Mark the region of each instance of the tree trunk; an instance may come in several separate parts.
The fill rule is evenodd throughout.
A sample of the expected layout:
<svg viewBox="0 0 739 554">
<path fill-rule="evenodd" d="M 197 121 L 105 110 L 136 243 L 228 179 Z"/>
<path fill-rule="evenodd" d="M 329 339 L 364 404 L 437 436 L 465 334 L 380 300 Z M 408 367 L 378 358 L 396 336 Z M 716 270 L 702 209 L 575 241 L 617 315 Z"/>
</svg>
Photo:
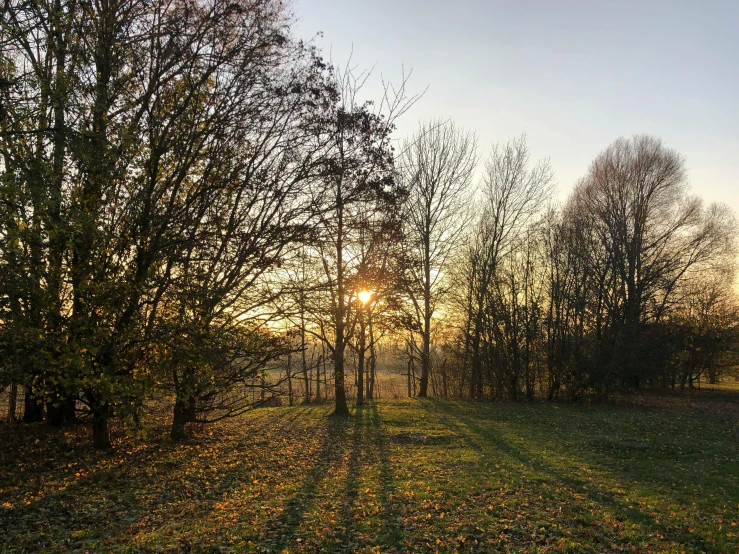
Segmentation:
<svg viewBox="0 0 739 554">
<path fill-rule="evenodd" d="M 33 423 L 42 421 L 43 419 L 44 408 L 43 401 L 34 395 L 30 387 L 27 386 L 25 391 L 24 404 L 24 417 L 23 419 L 24 423 Z"/>
<path fill-rule="evenodd" d="M 370 350 L 368 383 L 367 392 L 367 399 L 371 400 L 374 396 L 374 391 L 376 371 L 376 353 L 372 321 L 371 312 L 368 323 L 369 330 Z"/>
<path fill-rule="evenodd" d="M 412 386 L 411 379 L 412 363 L 412 358 L 409 358 L 407 366 L 407 393 L 409 398 L 412 397 Z"/>
<path fill-rule="evenodd" d="M 363 315 L 361 308 L 359 313 L 360 325 L 360 332 L 358 352 L 357 390 L 357 398 L 356 403 L 359 407 L 364 404 L 364 374 L 366 339 L 365 338 L 365 327 Z"/>
<path fill-rule="evenodd" d="M 288 398 L 289 406 L 293 406 L 293 400 L 292 377 L 292 370 L 291 366 L 292 360 L 292 353 L 290 350 L 288 353 L 286 375 L 287 373 L 288 394 Z M 292 343 L 291 346 L 292 349 Z"/>
<path fill-rule="evenodd" d="M 470 380 L 470 398 L 481 398 L 482 394 L 482 387 L 481 354 L 480 350 L 482 321 L 481 323 L 481 315 L 477 315 L 472 340 L 472 360 Z M 477 311 L 481 314 L 482 308 L 481 303 Z"/>
<path fill-rule="evenodd" d="M 445 399 L 448 397 L 448 389 L 447 372 L 447 368 L 446 359 L 443 360 L 441 369 L 442 373 L 442 393 Z"/>
<path fill-rule="evenodd" d="M 47 422 L 53 426 L 62 426 L 62 425 L 76 422 L 76 398 L 65 394 L 58 397 L 53 401 L 47 403 Z"/>
<path fill-rule="evenodd" d="M 364 352 L 360 351 L 358 355 L 358 365 L 357 388 L 357 396 L 356 405 L 363 405 L 364 403 Z"/>
<path fill-rule="evenodd" d="M 327 357 L 323 357 L 323 387 L 324 393 L 327 400 L 329 397 L 329 388 L 327 374 Z"/>
<path fill-rule="evenodd" d="M 93 448 L 105 450 L 112 449 L 112 445 L 109 426 L 110 407 L 106 402 L 97 406 L 92 409 L 93 420 L 92 422 L 93 430 Z"/>
<path fill-rule="evenodd" d="M 309 372 L 306 355 L 306 330 L 305 313 L 306 309 L 305 302 L 305 289 L 301 285 L 300 296 L 300 327 L 301 357 L 302 369 L 304 380 L 304 385 L 305 389 L 304 394 L 304 403 L 309 404 L 311 400 Z M 302 258 L 302 279 L 305 280 L 305 255 Z"/>
<path fill-rule="evenodd" d="M 49 181 L 49 201 L 47 214 L 49 231 L 47 293 L 49 301 L 48 308 L 48 334 L 52 339 L 52 363 L 58 371 L 62 371 L 59 361 L 59 344 L 63 344 L 61 310 L 63 262 L 64 253 L 67 246 L 61 212 L 64 176 L 64 161 L 66 149 L 65 110 L 68 102 L 66 66 L 67 50 L 65 35 L 61 28 L 64 16 L 61 0 L 55 0 L 53 14 L 51 18 L 52 25 L 58 29 L 54 36 L 53 47 L 56 60 L 54 83 L 50 99 L 53 106 L 54 131 L 52 141 L 53 148 L 51 177 Z M 75 395 L 69 395 L 62 384 L 57 384 L 54 388 L 53 400 L 47 403 L 47 421 L 50 425 L 59 426 L 76 421 L 75 405 L 76 401 Z M 61 375 L 62 383 L 68 375 Z"/>
<path fill-rule="evenodd" d="M 335 314 L 335 331 L 334 364 L 335 373 L 334 377 L 335 399 L 335 406 L 334 415 L 349 415 L 350 413 L 347 402 L 345 388 L 344 362 L 345 340 L 345 318 L 347 314 L 345 298 L 343 239 L 344 227 L 343 214 L 342 184 L 340 179 L 337 184 L 337 230 L 336 249 L 337 271 L 336 283 L 337 289 L 337 304 Z"/>
<path fill-rule="evenodd" d="M 186 431 L 186 424 L 195 421 L 195 403 L 194 398 L 185 399 L 178 395 L 174 406 L 173 417 L 173 421 L 170 434 L 171 440 L 178 442 L 187 439 L 189 436 Z"/>
<path fill-rule="evenodd" d="M 424 398 L 428 396 L 428 384 L 430 369 L 430 314 L 428 314 L 425 324 L 422 340 L 423 340 L 421 362 L 421 372 L 418 396 Z"/>
<path fill-rule="evenodd" d="M 511 376 L 509 390 L 509 395 L 511 400 L 516 401 L 518 398 L 518 391 L 519 387 L 518 383 L 519 379 L 518 374 L 514 373 L 515 374 Z"/>
<path fill-rule="evenodd" d="M 9 393 L 8 410 L 8 415 L 7 419 L 8 423 L 15 423 L 16 419 L 17 390 L 17 385 L 14 381 L 11 385 Z"/>
<path fill-rule="evenodd" d="M 424 310 L 424 318 L 422 336 L 421 372 L 418 396 L 423 398 L 427 397 L 428 382 L 430 370 L 430 338 L 431 312 L 431 279 L 430 254 L 430 231 L 427 226 L 424 238 Z M 427 221 L 427 225 L 430 221 L 430 215 Z"/>
<path fill-rule="evenodd" d="M 311 400 L 310 381 L 306 353 L 305 330 L 303 321 L 301 328 L 301 359 L 305 390 L 304 391 L 304 403 L 309 404 Z"/>
<path fill-rule="evenodd" d="M 339 415 L 349 415 L 350 413 L 347 402 L 344 377 L 344 346 L 342 341 L 340 350 L 337 345 L 334 356 L 335 374 L 334 378 L 335 398 L 335 407 L 334 414 Z"/>
</svg>

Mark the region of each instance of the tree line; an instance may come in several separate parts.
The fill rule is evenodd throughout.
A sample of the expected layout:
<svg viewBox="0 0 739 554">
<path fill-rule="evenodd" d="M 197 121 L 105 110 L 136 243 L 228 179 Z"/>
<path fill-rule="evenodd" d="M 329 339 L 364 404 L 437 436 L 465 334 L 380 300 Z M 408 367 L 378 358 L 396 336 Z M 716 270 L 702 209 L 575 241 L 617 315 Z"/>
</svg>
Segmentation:
<svg viewBox="0 0 739 554">
<path fill-rule="evenodd" d="M 577 399 L 586 394 L 601 398 L 614 389 L 647 386 L 686 386 L 705 374 L 711 382 L 736 365 L 737 309 L 733 288 L 735 259 L 735 219 L 727 206 L 705 204 L 688 193 L 685 159 L 652 136 L 636 136 L 617 140 L 599 154 L 562 207 L 554 208 L 546 201 L 553 177 L 547 161 L 532 165 L 523 139 L 496 148 L 486 164 L 481 186 L 481 206 L 473 233 L 465 245 L 454 277 L 458 283 L 456 302 L 459 320 L 458 344 L 449 346 L 450 354 L 457 359 L 458 395 L 467 387 L 469 396 L 516 399 L 520 396 Z"/>
<path fill-rule="evenodd" d="M 689 385 L 704 372 L 713 379 L 733 363 L 737 321 L 733 294 L 734 218 L 726 206 L 706 206 L 688 193 L 685 160 L 653 137 L 620 138 L 600 154 L 562 207 L 553 202 L 554 176 L 548 161 L 532 163 L 524 137 L 493 147 L 480 164 L 476 135 L 442 119 L 421 125 L 413 137 L 396 142 L 395 125 L 419 97 L 408 93 L 405 75 L 397 87 L 384 81 L 380 97 L 362 100 L 368 74 L 328 64 L 315 47 L 292 36 L 290 14 L 281 2 L 269 0 L 50 0 L 46 2 L 7 1 L 0 29 L 0 384 L 14 403 L 19 386 L 24 392 L 24 421 L 60 425 L 82 419 L 91 421 L 94 446 L 109 449 L 111 418 L 137 418 L 152 397 L 171 402 L 173 439 L 185 438 L 187 424 L 234 416 L 265 402 L 299 374 L 308 403 L 312 383 L 321 390 L 320 368 L 330 367 L 336 414 L 349 414 L 345 376 L 354 369 L 358 404 L 373 396 L 379 342 L 402 342 L 409 367 L 419 370 L 418 396 L 428 396 L 431 381 L 440 394 L 490 398 L 603 396 L 616 387 Z"/>
</svg>

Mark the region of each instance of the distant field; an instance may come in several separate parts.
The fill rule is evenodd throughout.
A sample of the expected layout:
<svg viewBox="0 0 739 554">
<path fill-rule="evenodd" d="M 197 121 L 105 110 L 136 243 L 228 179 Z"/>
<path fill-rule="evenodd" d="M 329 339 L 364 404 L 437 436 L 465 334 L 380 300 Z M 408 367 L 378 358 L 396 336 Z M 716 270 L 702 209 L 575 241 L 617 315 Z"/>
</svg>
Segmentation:
<svg viewBox="0 0 739 554">
<path fill-rule="evenodd" d="M 137 438 L 122 439 L 112 456 L 90 451 L 84 428 L 52 431 L 43 426 L 0 426 L 0 550 L 7 552 L 456 552 L 739 552 L 739 392 L 724 389 L 695 395 L 641 395 L 614 405 L 585 406 L 383 399 L 345 419 L 330 417 L 330 405 L 260 409 L 242 418 L 199 430 L 193 442 L 178 447 L 165 438 L 167 429 L 156 425 Z"/>
</svg>

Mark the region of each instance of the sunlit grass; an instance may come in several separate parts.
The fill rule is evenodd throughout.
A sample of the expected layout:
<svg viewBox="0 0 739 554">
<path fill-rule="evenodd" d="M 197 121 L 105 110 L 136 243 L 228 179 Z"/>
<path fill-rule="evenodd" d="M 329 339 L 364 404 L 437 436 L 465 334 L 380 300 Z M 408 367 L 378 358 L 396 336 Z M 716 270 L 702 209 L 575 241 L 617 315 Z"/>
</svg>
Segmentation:
<svg viewBox="0 0 739 554">
<path fill-rule="evenodd" d="M 150 437 L 122 440 L 113 456 L 89 452 L 83 429 L 50 433 L 40 425 L 24 435 L 1 427 L 5 446 L 0 469 L 0 551 L 147 552 L 151 551 L 300 552 L 512 551 L 521 552 L 736 552 L 739 536 L 739 450 L 734 409 L 738 398 L 726 397 L 695 409 L 690 402 L 671 401 L 663 406 L 580 406 L 541 404 L 495 404 L 455 401 L 386 400 L 366 406 L 347 419 L 331 417 L 329 405 L 258 410 L 244 417 L 200 431 L 196 439 L 180 447 L 169 442 L 164 429 L 152 428 Z"/>
</svg>

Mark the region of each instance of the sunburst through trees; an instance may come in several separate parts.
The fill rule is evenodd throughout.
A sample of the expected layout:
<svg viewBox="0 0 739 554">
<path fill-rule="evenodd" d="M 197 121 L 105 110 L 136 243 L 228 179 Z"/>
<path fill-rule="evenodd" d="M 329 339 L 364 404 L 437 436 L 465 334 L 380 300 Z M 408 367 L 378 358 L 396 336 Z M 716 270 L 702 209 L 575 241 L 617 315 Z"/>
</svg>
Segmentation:
<svg viewBox="0 0 739 554">
<path fill-rule="evenodd" d="M 110 421 L 114 418 L 138 422 L 152 403 L 169 407 L 172 439 L 186 439 L 190 426 L 232 417 L 259 406 L 332 400 L 336 415 L 348 415 L 353 397 L 359 406 L 381 393 L 380 372 L 406 380 L 408 394 L 516 400 L 521 397 L 555 399 L 600 398 L 629 387 L 690 387 L 703 377 L 715 382 L 735 364 L 739 321 L 734 289 L 736 223 L 728 207 L 705 204 L 688 190 L 685 159 L 653 136 L 621 137 L 600 153 L 562 206 L 551 197 L 555 178 L 549 160 L 533 161 L 524 136 L 479 152 L 476 135 L 443 118 L 423 124 L 403 142 L 395 127 L 420 97 L 409 91 L 409 77 L 371 89 L 372 72 L 328 64 L 316 48 L 292 36 L 290 11 L 279 1 L 239 0 L 76 2 L 6 1 L 0 29 L 0 390 L 9 390 L 12 420 L 23 392 L 23 420 L 59 425 L 89 421 L 95 447 L 111 448 Z"/>
</svg>

